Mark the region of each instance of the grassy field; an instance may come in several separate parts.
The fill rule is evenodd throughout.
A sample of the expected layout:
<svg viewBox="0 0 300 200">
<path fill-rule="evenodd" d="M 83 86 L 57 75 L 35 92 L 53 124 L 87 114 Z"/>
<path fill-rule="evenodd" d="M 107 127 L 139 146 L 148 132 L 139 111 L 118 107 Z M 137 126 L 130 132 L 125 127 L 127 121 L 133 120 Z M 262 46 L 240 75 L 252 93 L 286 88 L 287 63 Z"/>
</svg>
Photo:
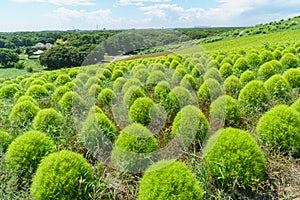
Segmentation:
<svg viewBox="0 0 300 200">
<path fill-rule="evenodd" d="M 74 176 L 74 186 L 61 198 L 74 199 L 138 199 L 141 181 L 145 177 L 142 172 L 130 171 L 134 158 L 118 153 L 118 148 L 136 154 L 146 154 L 151 164 L 152 158 L 147 152 L 156 148 L 164 149 L 179 133 L 184 134 L 192 132 L 192 128 L 199 127 L 196 138 L 188 148 L 181 149 L 182 154 L 175 158 L 186 165 L 193 175 L 187 183 L 190 184 L 192 179 L 204 190 L 204 199 L 294 199 L 300 198 L 300 159 L 297 155 L 297 132 L 300 128 L 300 112 L 290 106 L 300 99 L 300 71 L 299 30 L 286 31 L 244 38 L 240 38 L 191 47 L 168 55 L 164 53 L 137 57 L 112 63 L 79 68 L 44 71 L 36 60 L 21 56 L 27 68 L 32 68 L 35 74 L 30 73 L 25 70 L 9 69 L 0 69 L 0 77 L 8 80 L 0 80 L 0 104 L 1 108 L 0 123 L 0 139 L 8 143 L 23 136 L 29 129 L 44 132 L 55 146 L 43 155 L 33 156 L 32 161 L 41 156 L 47 156 L 51 152 L 71 151 L 80 155 L 90 167 L 91 175 L 86 179 Z M 33 199 L 32 191 L 36 166 L 31 165 L 31 156 L 41 145 L 25 141 L 24 149 L 11 150 L 11 156 L 21 157 L 20 162 L 25 162 L 23 166 L 6 165 L 8 154 L 0 148 L 0 199 Z M 216 137 L 212 137 L 216 130 L 229 127 L 238 129 L 246 136 L 239 138 L 238 133 L 225 141 L 219 148 L 218 160 L 208 162 L 205 157 L 212 152 L 202 150 L 215 147 Z M 273 139 L 265 138 L 257 128 L 260 120 L 271 110 L 280 105 L 285 105 L 286 116 L 294 116 L 281 119 L 279 115 L 267 123 L 266 131 L 272 130 Z M 185 189 L 185 183 L 179 173 L 170 173 L 163 177 L 169 181 L 161 180 L 149 186 L 158 187 L 150 192 L 168 193 L 161 184 L 162 182 L 174 189 L 173 193 L 179 192 L 172 185 L 179 184 Z M 54 188 L 59 191 L 64 191 L 67 174 L 59 166 L 60 174 L 50 172 L 50 181 L 60 180 L 59 184 L 50 184 L 38 189 Z M 215 119 L 212 111 L 219 108 L 216 101 L 225 94 L 229 95 L 230 103 L 226 104 L 226 115 Z M 102 140 L 104 136 L 110 139 L 104 142 L 113 143 L 111 156 L 95 154 L 104 151 L 105 143 L 94 143 Z M 153 110 L 158 118 L 163 113 L 167 115 L 150 124 L 150 106 L 156 106 Z M 83 136 L 92 137 L 92 147 L 88 146 Z M 172 155 L 178 153 L 171 151 L 180 144 L 175 143 L 170 149 Z M 189 115 L 180 111 L 189 107 Z M 5 139 L 3 132 L 7 132 L 11 140 Z M 120 164 L 110 157 L 114 156 L 120 159 Z M 206 147 L 206 139 L 214 145 Z M 160 176 L 155 175 L 152 180 L 159 180 Z M 132 128 L 132 123 L 143 124 Z M 72 170 L 78 170 L 76 165 L 71 165 Z M 77 103 L 82 107 L 71 109 Z M 178 123 L 186 125 L 180 130 Z M 265 158 L 256 162 L 258 156 Z M 108 63 L 113 57 L 106 57 Z M 223 123 L 221 127 L 217 126 L 219 121 Z M 187 189 L 193 192 L 194 186 Z M 135 131 L 132 135 L 125 132 Z M 158 112 L 160 108 L 164 108 L 163 112 Z M 143 139 L 138 137 L 141 131 Z M 166 123 L 160 127 L 161 121 Z"/>
</svg>

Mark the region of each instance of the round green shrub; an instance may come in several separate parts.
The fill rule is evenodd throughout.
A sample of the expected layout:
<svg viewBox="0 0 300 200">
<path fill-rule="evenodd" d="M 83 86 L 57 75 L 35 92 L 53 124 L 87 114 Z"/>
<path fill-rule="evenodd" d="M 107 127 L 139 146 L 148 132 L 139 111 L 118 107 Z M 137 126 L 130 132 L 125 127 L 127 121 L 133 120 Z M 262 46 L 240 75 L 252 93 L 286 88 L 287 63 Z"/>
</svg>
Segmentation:
<svg viewBox="0 0 300 200">
<path fill-rule="evenodd" d="M 29 177 L 33 175 L 42 159 L 46 156 L 53 151 L 55 146 L 51 139 L 43 133 L 36 131 L 29 131 L 16 138 L 9 146 L 7 150 L 7 154 L 5 158 L 8 169 L 12 170 L 15 173 L 19 175 Z"/>
<path fill-rule="evenodd" d="M 102 90 L 101 86 L 97 85 L 99 84 L 95 84 L 91 86 L 88 91 L 88 95 L 91 97 L 97 97 L 100 93 Z"/>
<path fill-rule="evenodd" d="M 198 200 L 202 199 L 204 192 L 199 183 L 195 177 L 192 172 L 184 163 L 172 160 L 163 160 L 154 164 L 149 167 L 140 181 L 139 195 L 138 198 L 140 200 L 150 200 L 154 199 L 159 200 L 184 199 L 189 199 Z"/>
<path fill-rule="evenodd" d="M 160 82 L 155 86 L 154 91 L 154 98 L 158 99 L 159 101 L 163 101 L 165 98 L 166 100 L 166 98 L 168 94 L 171 90 L 170 88 L 170 84 L 166 81 L 162 81 Z"/>
<path fill-rule="evenodd" d="M 47 91 L 51 91 L 51 92 L 55 90 L 55 87 L 53 83 L 46 83 L 42 85 Z"/>
<path fill-rule="evenodd" d="M 173 88 L 169 94 L 168 94 L 164 103 L 164 105 L 167 109 L 170 115 L 176 114 L 176 113 L 180 111 L 180 109 L 188 105 L 195 105 L 195 99 L 191 93 L 187 89 L 183 87 L 178 86 L 174 88 Z"/>
<path fill-rule="evenodd" d="M 105 90 L 104 88 L 98 96 L 97 99 L 100 105 L 107 106 L 111 106 L 112 102 L 112 99 L 117 96 L 115 95 L 114 91 L 109 88 L 105 88 Z"/>
<path fill-rule="evenodd" d="M 72 111 L 72 108 L 85 108 L 86 103 L 85 103 L 84 99 L 77 94 L 79 93 L 73 92 L 66 92 L 62 97 L 58 103 L 58 105 L 60 109 L 68 112 Z"/>
<path fill-rule="evenodd" d="M 45 200 L 58 199 L 88 199 L 88 190 L 87 192 L 88 185 L 92 178 L 92 170 L 88 162 L 84 159 L 82 155 L 69 151 L 64 150 L 59 152 L 53 153 L 44 158 L 40 164 L 35 175 L 34 176 L 30 190 L 31 195 L 33 199 Z"/>
<path fill-rule="evenodd" d="M 260 56 L 262 63 L 265 63 L 274 59 L 272 52 L 268 50 L 265 50 L 261 52 Z"/>
<path fill-rule="evenodd" d="M 16 100 L 16 104 L 21 102 L 28 101 L 32 103 L 37 106 L 39 105 L 37 101 L 33 98 L 32 97 L 27 95 L 22 95 L 24 96 L 19 97 L 17 101 Z"/>
<path fill-rule="evenodd" d="M 53 98 L 57 101 L 59 101 L 65 93 L 70 92 L 68 91 L 72 91 L 70 89 L 65 86 L 61 86 L 56 89 L 55 90 L 53 94 Z"/>
<path fill-rule="evenodd" d="M 260 65 L 261 64 L 261 60 L 260 56 L 256 53 L 252 53 L 248 54 L 246 59 L 250 66 L 256 67 Z"/>
<path fill-rule="evenodd" d="M 139 79 L 133 78 L 129 79 L 125 82 L 125 83 L 122 88 L 122 92 L 125 93 L 126 93 L 129 88 L 133 86 L 137 86 L 138 87 L 142 85 L 142 84 Z"/>
<path fill-rule="evenodd" d="M 244 57 L 240 57 L 235 63 L 233 66 L 233 72 L 234 74 L 239 76 L 241 74 L 249 68 L 249 65 L 247 61 Z"/>
<path fill-rule="evenodd" d="M 231 96 L 237 98 L 239 93 L 242 88 L 242 85 L 240 79 L 233 75 L 229 76 L 224 82 L 224 87 L 226 94 Z"/>
<path fill-rule="evenodd" d="M 277 49 L 278 50 L 276 50 L 272 53 L 274 58 L 274 59 L 279 60 L 280 60 L 282 56 L 281 51 Z"/>
<path fill-rule="evenodd" d="M 197 93 L 197 96 L 201 99 L 209 100 L 213 101 L 224 94 L 224 92 L 221 86 L 217 80 L 213 79 L 207 79 L 200 87 Z"/>
<path fill-rule="evenodd" d="M 282 64 L 277 60 L 274 60 L 267 62 L 270 63 L 273 67 L 276 72 L 280 72 L 282 68 Z"/>
<path fill-rule="evenodd" d="M 161 71 L 155 71 L 151 72 L 151 73 L 147 79 L 146 84 L 153 85 L 155 85 L 161 81 L 165 81 L 166 79 L 165 74 Z"/>
<path fill-rule="evenodd" d="M 184 75 L 179 72 L 177 71 L 179 70 L 175 70 L 172 76 L 172 85 L 178 85 L 184 76 Z"/>
<path fill-rule="evenodd" d="M 285 105 L 280 105 L 273 108 L 264 114 L 260 119 L 257 125 L 256 129 L 259 135 L 259 137 L 273 149 L 275 148 L 283 152 L 290 152 L 298 156 L 300 155 L 300 113 L 293 109 Z"/>
<path fill-rule="evenodd" d="M 289 92 L 291 88 L 288 82 L 285 78 L 280 75 L 276 74 L 278 75 L 274 75 L 265 82 L 264 85 L 267 90 L 272 97 L 275 98 L 281 97 L 285 97 L 287 92 Z"/>
<path fill-rule="evenodd" d="M 196 81 L 192 75 L 188 74 L 186 74 L 181 81 L 180 84 L 181 87 L 184 87 L 190 90 L 196 90 L 198 89 L 198 85 Z"/>
<path fill-rule="evenodd" d="M 221 63 L 221 65 L 223 65 L 227 63 L 228 64 L 232 65 L 233 64 L 232 60 L 228 57 L 227 57 L 223 59 Z"/>
<path fill-rule="evenodd" d="M 61 127 L 64 121 L 64 117 L 54 109 L 52 108 L 48 108 L 50 109 L 44 109 L 39 111 L 35 117 L 33 121 L 33 126 L 36 130 L 48 133 L 56 134 L 56 133 Z"/>
<path fill-rule="evenodd" d="M 283 76 L 289 83 L 292 88 L 299 88 L 300 86 L 300 68 L 291 68 L 284 72 Z"/>
<path fill-rule="evenodd" d="M 45 80 L 41 79 L 35 79 L 30 85 L 30 86 L 37 85 L 44 85 L 45 84 Z"/>
<path fill-rule="evenodd" d="M 92 85 L 97 84 L 95 85 L 100 85 L 101 83 L 100 79 L 98 78 L 100 77 L 94 76 L 92 77 L 90 77 L 87 81 L 84 86 L 86 89 L 89 89 Z"/>
<path fill-rule="evenodd" d="M 116 79 L 113 83 L 113 89 L 115 93 L 120 93 L 122 92 L 122 88 L 125 83 L 126 83 L 126 79 L 124 77 L 120 77 Z"/>
<path fill-rule="evenodd" d="M 219 71 L 220 71 L 220 73 L 223 79 L 225 79 L 231 75 L 232 73 L 232 65 L 228 63 L 226 63 L 222 65 Z"/>
<path fill-rule="evenodd" d="M 44 97 L 48 95 L 48 92 L 46 88 L 40 85 L 32 85 L 34 86 L 30 86 L 25 94 L 29 96 L 32 96 L 34 98 L 39 98 Z"/>
<path fill-rule="evenodd" d="M 139 80 L 143 83 L 145 83 L 147 79 L 149 76 L 149 70 L 145 69 L 140 69 L 134 73 L 134 78 L 140 79 Z"/>
<path fill-rule="evenodd" d="M 112 75 L 111 80 L 114 81 L 118 78 L 123 76 L 124 74 L 122 70 L 114 70 Z"/>
<path fill-rule="evenodd" d="M 226 127 L 227 126 L 234 125 L 240 120 L 240 112 L 237 101 L 233 98 L 231 96 L 225 95 L 224 96 L 220 96 L 219 98 L 212 102 L 212 103 L 210 106 L 210 114 L 211 118 L 218 121 L 219 120 L 223 121 L 224 119 Z"/>
<path fill-rule="evenodd" d="M 294 102 L 291 106 L 291 108 L 292 108 L 298 112 L 300 113 L 300 99 L 298 99 L 298 100 Z"/>
<path fill-rule="evenodd" d="M 96 107 L 96 109 L 92 113 L 91 110 L 87 118 L 83 124 L 81 132 L 79 135 L 80 139 L 89 150 L 90 152 L 96 156 L 100 156 L 103 153 L 103 149 L 105 149 L 108 142 L 114 142 L 117 136 L 117 129 L 115 126 L 105 114 L 104 114 L 100 108 Z"/>
<path fill-rule="evenodd" d="M 222 82 L 222 78 L 220 73 L 218 69 L 216 68 L 209 68 L 205 74 L 204 76 L 204 80 L 213 79 L 217 80 L 221 85 Z"/>
<path fill-rule="evenodd" d="M 210 137 L 204 149 L 204 160 L 206 164 L 208 170 L 211 174 L 215 180 L 218 185 L 223 186 L 229 186 L 235 184 L 237 180 L 239 185 L 247 187 L 255 185 L 259 181 L 263 181 L 266 167 L 266 162 L 263 154 L 254 138 L 247 132 L 242 130 L 232 128 L 228 128 L 219 131 Z"/>
<path fill-rule="evenodd" d="M 139 124 L 133 124 L 123 129 L 115 142 L 115 146 L 111 154 L 111 160 L 115 167 L 122 170 L 126 170 L 134 172 L 140 172 L 146 169 L 149 165 L 153 163 L 155 158 L 150 154 L 155 151 L 159 149 L 159 147 L 157 142 L 152 133 L 146 128 Z"/>
<path fill-rule="evenodd" d="M 268 97 L 267 92 L 262 81 L 254 80 L 250 82 L 245 86 L 243 88 L 240 92 L 238 99 L 238 100 L 243 107 L 248 108 L 262 108 L 268 101 Z"/>
<path fill-rule="evenodd" d="M 0 130 L 0 154 L 3 153 L 5 153 L 8 147 L 11 143 L 13 141 L 13 137 L 8 133 L 2 130 Z"/>
<path fill-rule="evenodd" d="M 18 92 L 20 90 L 20 86 L 17 84 L 10 84 L 8 85 L 2 86 L 0 90 L 0 97 L 8 98 L 14 96 L 14 94 Z"/>
<path fill-rule="evenodd" d="M 131 86 L 133 87 L 130 87 L 124 95 L 123 100 L 124 104 L 130 108 L 135 101 L 139 98 L 146 97 L 146 96 L 141 88 L 136 86 Z"/>
<path fill-rule="evenodd" d="M 40 109 L 37 105 L 32 102 L 28 101 L 21 101 L 23 102 L 16 103 L 12 109 L 9 116 L 9 120 L 18 124 L 19 125 L 25 125 L 31 122 L 39 111 L 40 111 Z"/>
<path fill-rule="evenodd" d="M 72 80 L 69 75 L 65 74 L 63 74 L 59 75 L 56 79 L 55 84 L 59 86 L 64 85 L 67 83 L 72 81 Z"/>
<path fill-rule="evenodd" d="M 203 142 L 209 129 L 209 124 L 205 116 L 202 112 L 201 110 L 194 106 L 190 105 L 188 105 L 181 109 L 177 114 L 173 122 L 172 127 L 172 134 L 170 134 L 174 137 L 178 134 L 179 139 L 181 143 L 185 147 L 189 147 L 186 145 L 190 145 L 192 141 L 190 140 L 194 138 L 202 145 Z"/>
<path fill-rule="evenodd" d="M 77 74 L 78 76 L 79 70 L 74 68 L 72 69 L 70 69 L 68 73 L 69 77 L 72 79 L 76 78 Z"/>
<path fill-rule="evenodd" d="M 299 63 L 299 61 L 297 57 L 293 54 L 292 53 L 288 53 L 284 55 L 283 56 L 280 61 L 284 67 L 285 66 L 286 66 L 290 68 L 297 68 Z"/>
<path fill-rule="evenodd" d="M 255 80 L 255 77 L 253 72 L 249 70 L 246 70 L 246 71 L 242 73 L 240 77 L 240 82 L 241 80 L 242 85 L 246 85 L 248 83 L 253 80 Z"/>
<path fill-rule="evenodd" d="M 260 67 L 258 71 L 258 75 L 263 79 L 266 80 L 271 77 L 271 76 L 275 74 L 275 70 L 272 64 L 268 62 L 266 63 L 265 63 Z"/>
<path fill-rule="evenodd" d="M 136 99 L 130 108 L 129 114 L 131 121 L 135 123 L 139 123 L 145 126 L 147 126 L 151 121 L 151 111 L 153 112 L 157 111 L 157 108 L 153 100 L 147 97 L 144 97 Z"/>
</svg>

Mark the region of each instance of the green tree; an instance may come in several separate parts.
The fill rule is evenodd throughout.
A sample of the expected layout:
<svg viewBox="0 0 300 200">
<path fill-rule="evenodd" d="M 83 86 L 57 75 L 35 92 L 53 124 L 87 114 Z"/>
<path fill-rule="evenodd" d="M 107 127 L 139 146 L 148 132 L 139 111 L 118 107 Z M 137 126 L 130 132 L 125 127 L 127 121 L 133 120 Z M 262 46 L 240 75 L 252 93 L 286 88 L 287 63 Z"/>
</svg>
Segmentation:
<svg viewBox="0 0 300 200">
<path fill-rule="evenodd" d="M 19 59 L 18 54 L 11 50 L 3 48 L 0 48 L 0 65 L 5 66 L 3 67 L 8 67 L 13 65 L 19 61 Z"/>
<path fill-rule="evenodd" d="M 76 47 L 66 46 L 61 46 L 57 45 L 52 47 L 45 52 L 45 53 L 40 56 L 40 63 L 50 69 L 54 69 L 67 68 L 73 67 L 80 66 L 84 59 L 84 56 L 81 55 Z"/>
</svg>

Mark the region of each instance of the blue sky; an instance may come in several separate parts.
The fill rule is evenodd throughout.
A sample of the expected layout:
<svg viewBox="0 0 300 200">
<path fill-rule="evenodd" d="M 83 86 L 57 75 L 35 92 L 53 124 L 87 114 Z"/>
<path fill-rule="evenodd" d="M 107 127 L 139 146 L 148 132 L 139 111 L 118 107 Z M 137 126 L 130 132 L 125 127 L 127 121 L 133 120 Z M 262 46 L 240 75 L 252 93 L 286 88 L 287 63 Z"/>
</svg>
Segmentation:
<svg viewBox="0 0 300 200">
<path fill-rule="evenodd" d="M 300 15 L 300 0 L 0 0 L 0 32 L 13 31 L 63 30 L 76 29 L 102 29 L 145 28 L 158 28 L 208 26 L 248 26 Z"/>
</svg>

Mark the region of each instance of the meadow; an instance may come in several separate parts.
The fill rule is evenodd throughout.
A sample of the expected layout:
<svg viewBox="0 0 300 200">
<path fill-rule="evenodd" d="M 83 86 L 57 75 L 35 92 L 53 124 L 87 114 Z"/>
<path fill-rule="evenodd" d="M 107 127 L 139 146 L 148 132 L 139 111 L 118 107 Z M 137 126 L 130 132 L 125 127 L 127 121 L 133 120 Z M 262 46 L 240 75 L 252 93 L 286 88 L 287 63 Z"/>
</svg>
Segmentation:
<svg viewBox="0 0 300 200">
<path fill-rule="evenodd" d="M 185 199 L 296 199 L 300 197 L 300 59 L 300 31 L 297 29 L 224 40 L 202 45 L 198 44 L 192 47 L 161 56 L 149 56 L 81 67 L 46 71 L 41 70 L 41 66 L 33 67 L 41 71 L 31 73 L 14 69 L 0 69 L 0 125 L 0 199 Z"/>
</svg>

